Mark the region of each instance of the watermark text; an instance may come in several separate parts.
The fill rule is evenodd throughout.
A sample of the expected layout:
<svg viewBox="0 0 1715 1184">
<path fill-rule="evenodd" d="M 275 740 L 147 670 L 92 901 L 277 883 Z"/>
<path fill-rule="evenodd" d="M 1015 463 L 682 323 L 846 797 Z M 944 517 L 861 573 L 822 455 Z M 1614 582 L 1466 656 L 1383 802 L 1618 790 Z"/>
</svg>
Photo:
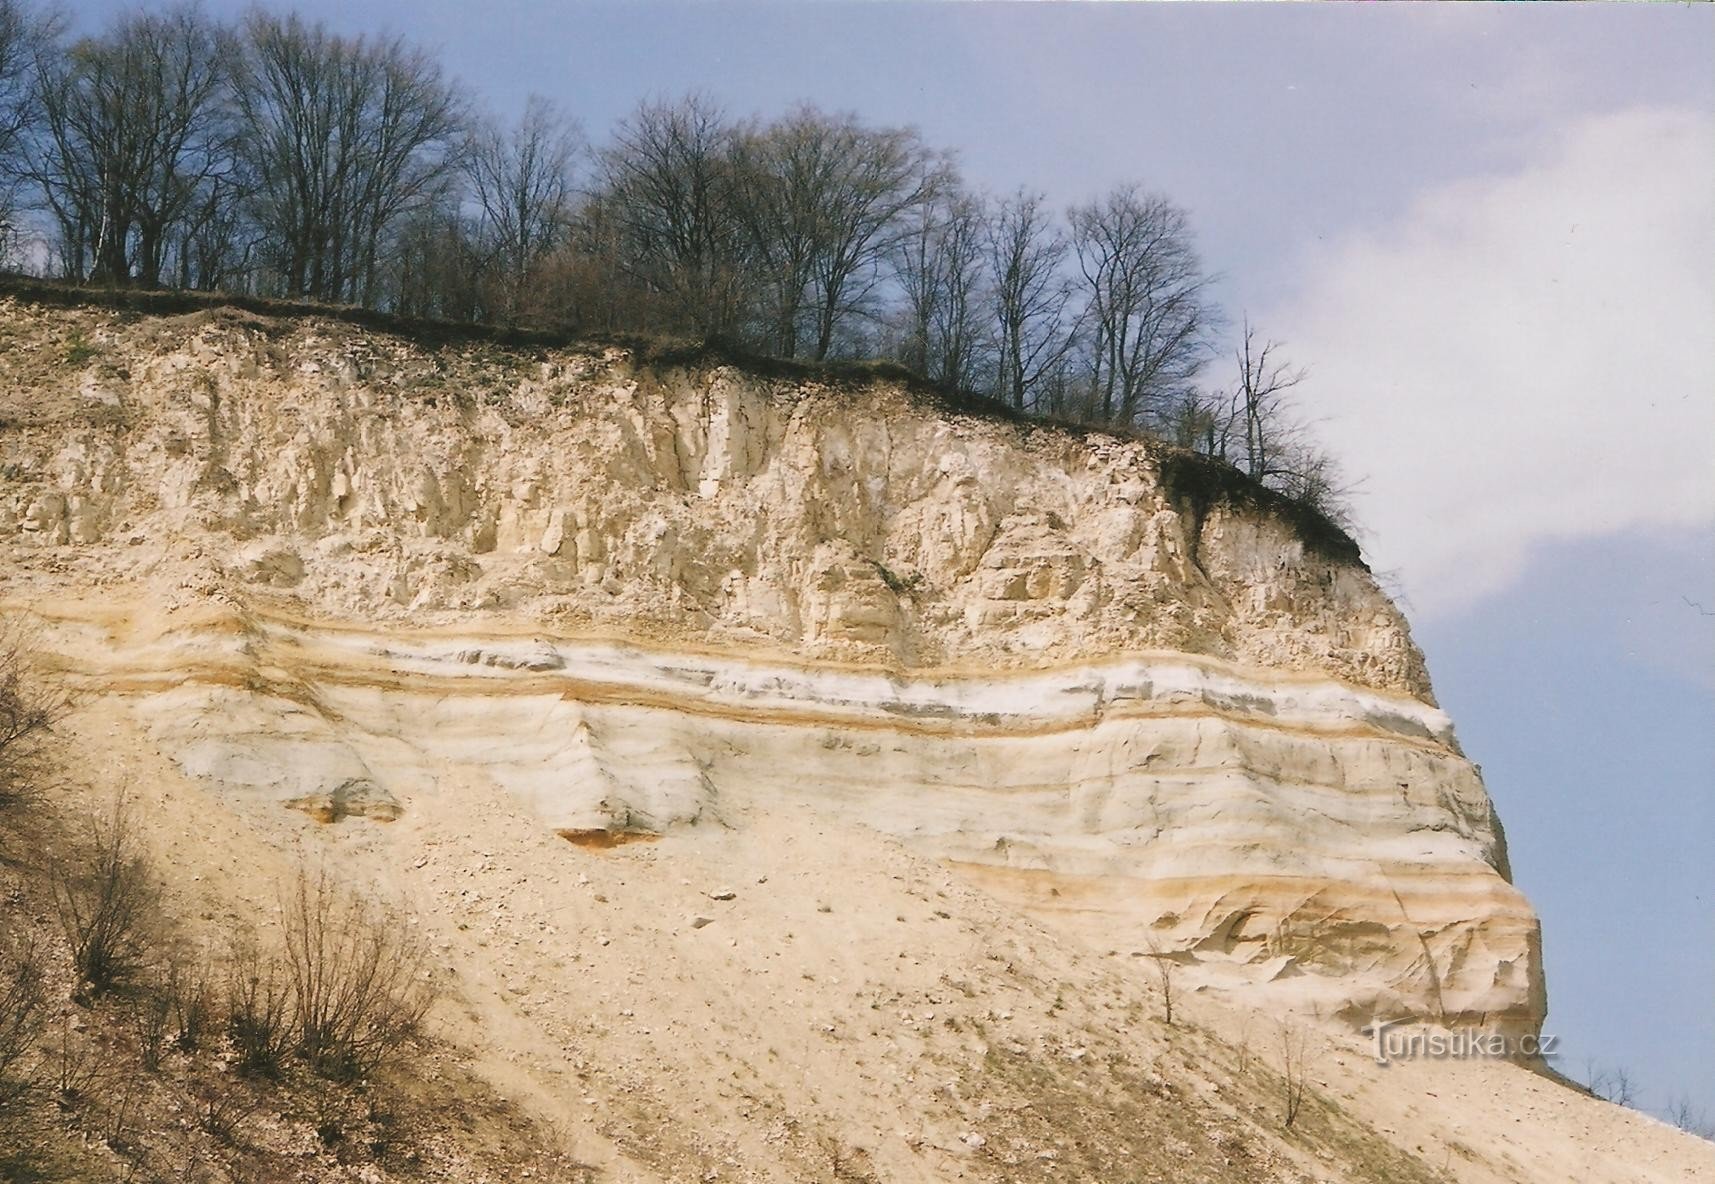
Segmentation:
<svg viewBox="0 0 1715 1184">
<path fill-rule="evenodd" d="M 1372 1039 L 1372 1054 L 1378 1064 L 1414 1059 L 1501 1059 L 1510 1060 L 1544 1058 L 1556 1055 L 1559 1037 L 1548 1034 L 1506 1034 L 1471 1029 L 1405 1028 L 1398 1026 L 1405 1021 L 1374 1022 L 1361 1030 Z"/>
</svg>

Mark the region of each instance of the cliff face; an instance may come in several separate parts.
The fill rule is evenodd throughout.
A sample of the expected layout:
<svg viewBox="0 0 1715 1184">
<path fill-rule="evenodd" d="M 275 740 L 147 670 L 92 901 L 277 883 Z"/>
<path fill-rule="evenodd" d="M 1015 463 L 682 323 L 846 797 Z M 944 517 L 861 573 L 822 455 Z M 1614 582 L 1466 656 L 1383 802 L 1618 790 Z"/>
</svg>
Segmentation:
<svg viewBox="0 0 1715 1184">
<path fill-rule="evenodd" d="M 277 322 L 228 312 L 132 320 L 0 302 L 0 546 L 7 557 L 0 597 L 43 618 L 45 643 L 87 690 L 120 700 L 182 771 L 230 799 L 365 827 L 475 780 L 526 803 L 544 827 L 588 846 L 700 827 L 740 826 L 756 810 L 803 806 L 884 832 L 1102 951 L 1175 958 L 1189 982 L 1231 988 L 1363 1022 L 1375 1014 L 1531 1030 L 1544 1011 L 1534 914 L 1508 882 L 1501 832 L 1475 769 L 1460 754 L 1402 617 L 1344 546 L 1302 535 L 1273 509 L 1185 488 L 1148 444 L 944 413 L 896 386 L 759 375 L 706 359 L 650 360 L 620 348 L 529 354 L 478 346 L 432 350 L 328 321 Z"/>
</svg>

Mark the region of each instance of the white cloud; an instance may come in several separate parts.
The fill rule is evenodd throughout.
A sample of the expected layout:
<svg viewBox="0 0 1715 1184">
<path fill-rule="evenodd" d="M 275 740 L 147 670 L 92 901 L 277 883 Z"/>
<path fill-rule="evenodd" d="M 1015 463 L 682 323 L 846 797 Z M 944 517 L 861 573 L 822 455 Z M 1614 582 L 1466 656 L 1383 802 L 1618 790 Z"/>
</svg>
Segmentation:
<svg viewBox="0 0 1715 1184">
<path fill-rule="evenodd" d="M 1585 119 L 1562 129 L 1514 173 L 1453 182 L 1423 195 L 1392 226 L 1343 238 L 1307 254 L 1297 295 L 1258 320 L 1312 366 L 1303 399 L 1330 447 L 1364 483 L 1357 509 L 1373 565 L 1398 573 L 1419 612 L 1449 611 L 1502 588 L 1518 574 L 1533 543 L 1650 528 L 1704 528 L 1715 522 L 1715 135 L 1707 116 L 1682 110 L 1648 109 Z"/>
</svg>

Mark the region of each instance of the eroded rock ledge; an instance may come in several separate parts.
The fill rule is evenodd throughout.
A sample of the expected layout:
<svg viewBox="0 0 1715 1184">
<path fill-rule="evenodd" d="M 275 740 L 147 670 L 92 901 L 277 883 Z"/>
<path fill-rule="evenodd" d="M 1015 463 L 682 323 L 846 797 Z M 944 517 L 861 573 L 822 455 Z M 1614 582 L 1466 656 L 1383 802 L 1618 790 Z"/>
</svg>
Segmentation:
<svg viewBox="0 0 1715 1184">
<path fill-rule="evenodd" d="M 49 558 L 84 582 L 148 582 L 177 603 L 212 594 L 280 593 L 330 618 L 451 623 L 474 615 L 900 667 L 1013 668 L 1142 650 L 1178 650 L 1282 669 L 1316 669 L 1359 683 L 1428 697 L 1428 680 L 1404 622 L 1361 565 L 1308 547 L 1287 520 L 1221 503 L 1189 505 L 1163 484 L 1160 450 L 1143 442 L 943 413 L 882 380 L 863 386 L 761 378 L 721 364 L 657 369 L 616 348 L 528 355 L 488 347 L 433 351 L 333 322 L 264 320 L 227 311 L 125 322 L 88 310 L 47 309 L 0 299 L 12 332 L 0 356 L 1 544 L 21 567 Z M 89 360 L 71 366 L 66 341 L 75 336 Z"/>
<path fill-rule="evenodd" d="M 1504 846 L 1486 793 L 1438 709 L 1404 620 L 1359 562 L 1306 541 L 1282 516 L 1219 498 L 1188 505 L 1151 444 L 939 412 L 897 387 L 764 378 L 727 365 L 647 366 L 617 347 L 528 355 L 486 347 L 431 351 L 347 325 L 212 313 L 142 320 L 0 302 L 12 331 L 0 351 L 0 547 L 8 557 L 0 595 L 45 621 L 44 642 L 85 689 L 122 698 L 183 770 L 217 793 L 350 826 L 376 825 L 464 778 L 484 777 L 530 803 L 546 827 L 587 837 L 728 824 L 732 803 L 810 802 L 937 856 L 1043 919 L 1122 955 L 1172 954 L 1193 983 L 1266 992 L 1360 1023 L 1375 1015 L 1533 1029 L 1544 1011 L 1535 917 L 1507 880 Z M 72 368 L 63 342 L 75 332 L 95 359 Z"/>
</svg>

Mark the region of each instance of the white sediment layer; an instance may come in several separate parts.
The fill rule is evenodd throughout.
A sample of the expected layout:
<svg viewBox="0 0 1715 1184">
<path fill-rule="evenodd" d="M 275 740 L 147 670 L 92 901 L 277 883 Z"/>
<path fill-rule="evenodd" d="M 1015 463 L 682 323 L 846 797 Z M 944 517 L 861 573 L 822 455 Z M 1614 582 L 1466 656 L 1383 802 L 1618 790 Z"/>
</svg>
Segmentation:
<svg viewBox="0 0 1715 1184">
<path fill-rule="evenodd" d="M 1487 794 L 1438 707 L 1403 618 L 1348 549 L 1311 540 L 1274 510 L 1175 490 L 1159 449 L 1141 442 L 941 414 L 895 388 L 759 379 L 727 366 L 653 368 L 618 350 L 534 357 L 441 353 L 315 321 L 279 327 L 226 314 L 87 327 L 103 361 L 75 383 L 4 354 L 6 388 L 25 410 L 1 417 L 0 596 L 43 621 L 43 644 L 84 691 L 124 702 L 184 772 L 230 800 L 302 809 L 341 826 L 370 826 L 479 779 L 505 791 L 575 843 L 600 844 L 738 822 L 774 802 L 804 804 L 895 837 L 1104 952 L 1176 959 L 1187 983 L 1263 993 L 1360 1023 L 1376 1015 L 1515 1029 L 1539 1025 L 1544 1006 L 1535 915 L 1508 881 L 1504 843 Z M 19 333 L 48 332 L 42 311 L 12 306 Z"/>
</svg>

